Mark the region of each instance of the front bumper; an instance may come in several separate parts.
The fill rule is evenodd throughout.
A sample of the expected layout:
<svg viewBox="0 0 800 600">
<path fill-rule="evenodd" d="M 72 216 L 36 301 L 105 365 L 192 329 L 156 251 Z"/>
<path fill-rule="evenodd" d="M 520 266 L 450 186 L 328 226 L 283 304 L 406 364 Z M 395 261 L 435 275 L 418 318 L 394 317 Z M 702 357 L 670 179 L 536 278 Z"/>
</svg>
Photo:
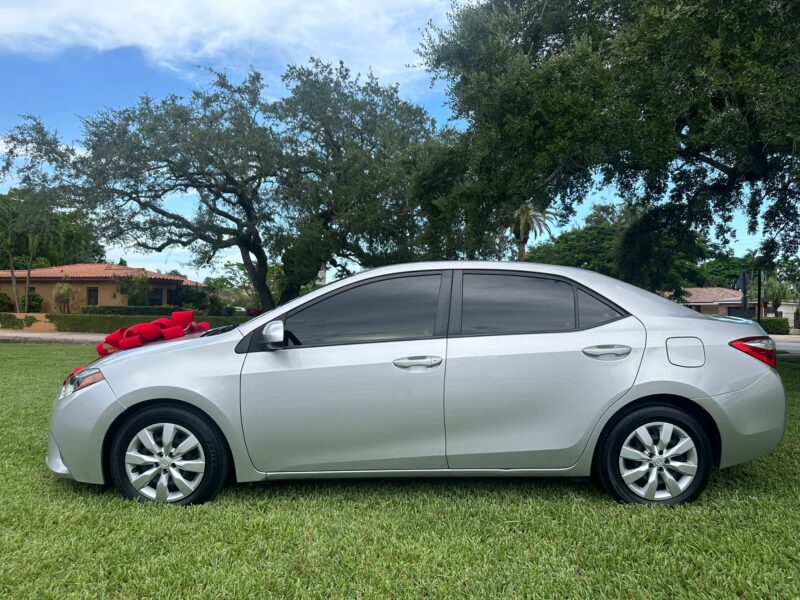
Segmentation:
<svg viewBox="0 0 800 600">
<path fill-rule="evenodd" d="M 49 469 L 59 476 L 70 478 L 86 483 L 103 484 L 104 480 L 102 461 L 103 444 L 106 433 L 113 422 L 124 410 L 106 381 L 101 381 L 56 401 L 51 418 L 51 422 L 46 463 Z"/>
<path fill-rule="evenodd" d="M 775 370 L 770 369 L 767 373 L 745 389 L 718 395 L 705 399 L 708 403 L 701 402 L 714 417 L 720 431 L 721 443 L 720 467 L 724 468 L 763 456 L 777 447 L 784 436 L 788 414 L 788 404 L 781 379 Z"/>
</svg>

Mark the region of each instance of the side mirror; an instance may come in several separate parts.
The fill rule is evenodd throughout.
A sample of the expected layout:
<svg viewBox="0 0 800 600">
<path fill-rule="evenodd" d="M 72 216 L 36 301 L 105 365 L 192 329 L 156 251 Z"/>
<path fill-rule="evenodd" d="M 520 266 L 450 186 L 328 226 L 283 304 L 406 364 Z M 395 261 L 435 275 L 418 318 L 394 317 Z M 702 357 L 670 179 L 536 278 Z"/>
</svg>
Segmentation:
<svg viewBox="0 0 800 600">
<path fill-rule="evenodd" d="M 265 347 L 269 350 L 276 350 L 284 347 L 285 334 L 283 321 L 272 321 L 265 326 L 262 330 L 262 336 Z"/>
</svg>

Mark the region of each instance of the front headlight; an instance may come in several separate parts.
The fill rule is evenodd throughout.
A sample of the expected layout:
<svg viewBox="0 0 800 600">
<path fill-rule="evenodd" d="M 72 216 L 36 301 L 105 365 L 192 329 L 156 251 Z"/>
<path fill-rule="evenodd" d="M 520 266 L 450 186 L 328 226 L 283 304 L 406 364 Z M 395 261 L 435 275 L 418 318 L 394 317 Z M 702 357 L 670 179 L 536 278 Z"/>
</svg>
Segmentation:
<svg viewBox="0 0 800 600">
<path fill-rule="evenodd" d="M 95 368 L 88 368 L 72 374 L 66 379 L 59 395 L 59 399 L 100 381 L 104 381 L 104 377 L 100 370 Z"/>
</svg>

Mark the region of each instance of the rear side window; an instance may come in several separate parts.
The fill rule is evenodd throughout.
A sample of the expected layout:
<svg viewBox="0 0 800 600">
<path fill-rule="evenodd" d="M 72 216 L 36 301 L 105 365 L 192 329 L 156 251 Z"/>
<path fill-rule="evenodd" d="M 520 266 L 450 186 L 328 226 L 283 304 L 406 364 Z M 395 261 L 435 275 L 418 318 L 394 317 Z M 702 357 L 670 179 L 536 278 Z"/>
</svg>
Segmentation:
<svg viewBox="0 0 800 600">
<path fill-rule="evenodd" d="M 580 328 L 585 328 L 595 326 L 615 320 L 623 316 L 620 312 L 598 299 L 582 290 L 578 290 L 579 324 Z"/>
<path fill-rule="evenodd" d="M 433 336 L 441 279 L 441 274 L 402 277 L 371 282 L 333 295 L 287 318 L 285 325 L 289 342 L 293 345 L 311 346 L 424 338 Z"/>
<path fill-rule="evenodd" d="M 463 279 L 462 335 L 529 333 L 575 329 L 575 299 L 573 286 L 565 282 L 546 278 L 499 274 L 473 274 L 465 273 Z"/>
</svg>

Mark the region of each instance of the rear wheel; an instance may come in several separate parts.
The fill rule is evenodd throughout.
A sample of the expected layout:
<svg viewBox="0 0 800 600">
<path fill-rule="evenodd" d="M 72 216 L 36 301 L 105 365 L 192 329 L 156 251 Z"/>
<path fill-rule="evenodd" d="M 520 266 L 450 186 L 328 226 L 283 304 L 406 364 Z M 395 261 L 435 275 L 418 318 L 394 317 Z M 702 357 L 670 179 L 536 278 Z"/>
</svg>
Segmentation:
<svg viewBox="0 0 800 600">
<path fill-rule="evenodd" d="M 132 499 L 180 504 L 201 503 L 213 497 L 224 484 L 228 470 L 228 456 L 224 441 L 218 431 L 203 418 L 190 411 L 176 407 L 152 407 L 139 412 L 122 425 L 112 443 L 109 468 L 112 481 L 125 496 Z"/>
<path fill-rule="evenodd" d="M 606 489 L 619 500 L 632 503 L 659 504 L 673 505 L 690 501 L 696 498 L 706 486 L 713 463 L 712 450 L 708 436 L 699 423 L 692 415 L 671 406 L 653 405 L 637 409 L 625 416 L 610 429 L 601 446 L 597 464 L 597 475 Z"/>
</svg>

